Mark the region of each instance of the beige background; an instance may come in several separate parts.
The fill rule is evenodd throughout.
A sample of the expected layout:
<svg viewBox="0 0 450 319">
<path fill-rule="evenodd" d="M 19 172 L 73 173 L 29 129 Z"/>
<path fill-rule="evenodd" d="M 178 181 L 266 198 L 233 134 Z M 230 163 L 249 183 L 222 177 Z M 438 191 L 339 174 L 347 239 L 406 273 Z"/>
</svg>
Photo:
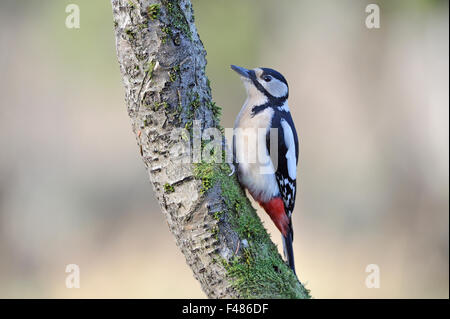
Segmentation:
<svg viewBox="0 0 450 319">
<path fill-rule="evenodd" d="M 208 69 L 215 99 L 223 108 L 223 125 L 230 128 L 246 95 L 238 78 L 229 68 L 230 63 L 250 67 L 264 66 L 278 69 L 289 81 L 291 90 L 290 105 L 301 140 L 300 187 L 294 218 L 297 271 L 315 298 L 448 298 L 449 248 L 449 148 L 448 1 L 377 1 L 381 7 L 381 30 L 367 30 L 364 25 L 366 0 L 331 1 L 193 0 L 197 25 L 208 54 Z M 85 297 L 190 298 L 205 297 L 176 247 L 153 195 L 128 121 L 115 51 L 110 1 L 46 1 L 1 0 L 0 10 L 0 298 L 38 297 L 65 298 Z M 65 28 L 65 6 L 71 2 L 80 4 L 81 27 L 78 31 Z M 65 266 L 73 262 L 81 266 L 81 289 L 65 289 Z M 381 289 L 367 289 L 365 267 L 373 262 L 381 267 Z M 279 244 L 279 235 L 265 216 L 265 224 Z"/>
</svg>

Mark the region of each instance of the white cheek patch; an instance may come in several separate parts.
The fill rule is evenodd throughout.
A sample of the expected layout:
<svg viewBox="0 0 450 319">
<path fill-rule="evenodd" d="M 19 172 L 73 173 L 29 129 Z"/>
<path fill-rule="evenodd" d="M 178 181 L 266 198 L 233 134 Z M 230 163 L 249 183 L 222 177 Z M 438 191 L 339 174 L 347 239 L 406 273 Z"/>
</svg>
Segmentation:
<svg viewBox="0 0 450 319">
<path fill-rule="evenodd" d="M 282 82 L 275 78 L 271 78 L 273 79 L 269 82 L 267 82 L 263 80 L 258 80 L 258 81 L 266 90 L 268 92 L 273 96 L 277 98 L 283 97 L 287 95 L 288 91 L 288 89 L 286 85 Z"/>
<path fill-rule="evenodd" d="M 284 141 L 288 149 L 286 155 L 287 162 L 288 172 L 289 177 L 293 180 L 295 180 L 297 175 L 296 170 L 297 170 L 296 163 L 296 155 L 295 142 L 293 132 L 290 126 L 286 120 L 282 119 L 281 121 L 281 125 L 283 130 L 284 137 Z"/>
</svg>

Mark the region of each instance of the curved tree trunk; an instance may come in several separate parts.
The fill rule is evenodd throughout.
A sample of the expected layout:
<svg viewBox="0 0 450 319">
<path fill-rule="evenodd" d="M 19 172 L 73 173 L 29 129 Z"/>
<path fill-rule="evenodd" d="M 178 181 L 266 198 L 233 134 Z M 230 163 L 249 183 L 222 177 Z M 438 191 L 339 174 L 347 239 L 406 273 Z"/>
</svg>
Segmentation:
<svg viewBox="0 0 450 319">
<path fill-rule="evenodd" d="M 202 162 L 196 163 L 195 149 L 203 149 L 204 145 L 192 141 L 201 134 L 200 128 L 219 127 L 220 110 L 212 101 L 209 82 L 205 74 L 206 54 L 195 27 L 192 7 L 189 0 L 112 0 L 113 12 L 118 59 L 125 89 L 125 99 L 138 145 L 152 184 L 170 229 L 194 274 L 209 298 L 308 298 L 309 294 L 289 268 L 283 261 L 237 181 L 235 175 L 229 177 L 230 169 L 227 164 Z M 177 145 L 188 146 L 192 143 L 193 155 L 186 157 Z"/>
</svg>

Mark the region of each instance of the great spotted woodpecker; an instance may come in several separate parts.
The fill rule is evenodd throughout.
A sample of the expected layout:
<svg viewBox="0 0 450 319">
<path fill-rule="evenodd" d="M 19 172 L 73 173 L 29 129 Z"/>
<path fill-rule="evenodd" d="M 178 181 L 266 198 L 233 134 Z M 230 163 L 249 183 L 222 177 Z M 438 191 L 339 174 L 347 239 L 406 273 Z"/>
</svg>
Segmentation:
<svg viewBox="0 0 450 319">
<path fill-rule="evenodd" d="M 294 260 L 292 243 L 293 239 L 293 232 L 291 218 L 295 203 L 298 155 L 299 151 L 298 138 L 287 102 L 289 91 L 287 82 L 283 75 L 273 69 L 265 68 L 258 68 L 251 70 L 232 65 L 231 68 L 239 74 L 244 83 L 247 93 L 247 98 L 235 122 L 233 138 L 233 153 L 238 179 L 241 184 L 264 209 L 282 234 L 284 254 L 290 267 L 295 272 Z"/>
</svg>

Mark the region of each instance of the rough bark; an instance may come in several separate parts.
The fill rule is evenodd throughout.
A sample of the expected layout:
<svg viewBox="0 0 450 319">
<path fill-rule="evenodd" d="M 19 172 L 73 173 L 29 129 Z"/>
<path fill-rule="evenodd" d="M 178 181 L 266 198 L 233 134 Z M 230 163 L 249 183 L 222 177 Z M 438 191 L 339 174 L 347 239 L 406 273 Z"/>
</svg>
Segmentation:
<svg viewBox="0 0 450 319">
<path fill-rule="evenodd" d="M 182 162 L 180 155 L 173 151 L 175 142 L 171 133 L 182 126 L 194 135 L 199 133 L 192 129 L 194 119 L 200 121 L 202 129 L 219 125 L 219 110 L 212 101 L 209 82 L 205 74 L 206 54 L 195 27 L 192 7 L 189 0 L 112 0 L 117 52 L 118 59 L 125 89 L 125 99 L 138 146 L 155 192 L 170 229 L 188 264 L 208 297 L 213 298 L 308 298 L 309 294 L 281 258 L 262 225 L 254 210 L 237 183 L 235 176 L 228 176 L 229 168 L 224 164 Z M 180 141 L 186 142 L 186 137 L 181 136 Z"/>
</svg>

